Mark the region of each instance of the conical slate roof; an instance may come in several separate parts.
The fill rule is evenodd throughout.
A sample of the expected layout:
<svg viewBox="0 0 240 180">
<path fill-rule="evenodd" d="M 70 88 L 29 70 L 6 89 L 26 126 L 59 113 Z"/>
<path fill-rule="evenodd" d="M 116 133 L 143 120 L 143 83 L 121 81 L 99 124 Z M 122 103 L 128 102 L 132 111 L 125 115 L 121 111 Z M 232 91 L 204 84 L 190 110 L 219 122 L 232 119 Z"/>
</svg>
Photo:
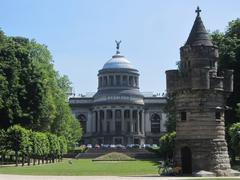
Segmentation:
<svg viewBox="0 0 240 180">
<path fill-rule="evenodd" d="M 213 46 L 212 42 L 211 41 L 205 28 L 200 16 L 199 11 L 196 10 L 197 14 L 197 16 L 193 25 L 192 29 L 185 45 L 197 46 L 201 45 L 208 46 Z"/>
</svg>

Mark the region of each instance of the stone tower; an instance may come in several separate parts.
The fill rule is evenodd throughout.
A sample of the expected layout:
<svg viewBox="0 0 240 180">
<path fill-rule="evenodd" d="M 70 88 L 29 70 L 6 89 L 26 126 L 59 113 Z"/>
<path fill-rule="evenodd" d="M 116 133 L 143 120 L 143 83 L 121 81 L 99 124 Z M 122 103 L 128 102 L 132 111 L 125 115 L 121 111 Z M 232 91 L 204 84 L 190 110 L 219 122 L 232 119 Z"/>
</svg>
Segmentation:
<svg viewBox="0 0 240 180">
<path fill-rule="evenodd" d="M 226 140 L 225 139 L 224 112 L 226 108 L 225 103 L 226 99 L 233 89 L 233 70 L 227 70 L 223 72 L 218 72 L 218 68 L 217 64 L 218 58 L 218 48 L 212 43 L 200 17 L 200 10 L 198 7 L 196 11 L 197 15 L 195 21 L 189 36 L 184 46 L 180 48 L 180 56 L 181 58 L 178 70 L 170 70 L 166 71 L 167 85 L 167 92 L 175 97 L 176 113 L 176 139 L 174 159 L 182 167 L 183 173 L 188 174 L 202 170 L 213 172 L 218 176 L 222 176 L 229 175 L 231 171 Z"/>
</svg>

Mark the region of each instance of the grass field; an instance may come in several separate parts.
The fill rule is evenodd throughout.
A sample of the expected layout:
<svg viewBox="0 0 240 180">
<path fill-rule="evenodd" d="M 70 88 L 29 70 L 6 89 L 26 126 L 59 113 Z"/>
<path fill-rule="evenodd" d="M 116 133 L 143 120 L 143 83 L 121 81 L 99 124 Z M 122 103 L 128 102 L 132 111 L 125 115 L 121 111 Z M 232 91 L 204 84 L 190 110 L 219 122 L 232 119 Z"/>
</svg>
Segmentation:
<svg viewBox="0 0 240 180">
<path fill-rule="evenodd" d="M 156 162 L 152 161 L 143 160 L 131 161 L 124 161 L 116 162 L 118 161 L 108 162 L 93 162 L 89 159 L 81 159 L 77 160 L 71 160 L 72 164 L 69 163 L 67 159 L 62 162 L 53 164 L 38 165 L 34 166 L 14 167 L 0 167 L 0 174 L 7 174 L 30 175 L 59 175 L 59 176 L 63 175 L 67 176 L 90 175 L 94 176 L 97 175 L 101 176 L 104 175 L 126 176 L 127 175 L 138 175 L 157 174 L 158 166 Z"/>
</svg>

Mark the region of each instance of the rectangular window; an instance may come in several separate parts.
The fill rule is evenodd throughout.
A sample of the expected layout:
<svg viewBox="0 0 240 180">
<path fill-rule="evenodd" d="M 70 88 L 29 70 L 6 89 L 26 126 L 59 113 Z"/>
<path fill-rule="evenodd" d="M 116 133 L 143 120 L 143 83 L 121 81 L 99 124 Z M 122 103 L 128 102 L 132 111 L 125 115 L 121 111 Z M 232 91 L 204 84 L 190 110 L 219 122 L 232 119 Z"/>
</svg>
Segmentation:
<svg viewBox="0 0 240 180">
<path fill-rule="evenodd" d="M 215 118 L 216 120 L 220 120 L 221 118 L 221 113 L 218 111 L 216 111 L 215 114 Z"/>
<path fill-rule="evenodd" d="M 186 121 L 187 119 L 187 113 L 185 112 L 181 112 L 181 121 Z"/>
</svg>

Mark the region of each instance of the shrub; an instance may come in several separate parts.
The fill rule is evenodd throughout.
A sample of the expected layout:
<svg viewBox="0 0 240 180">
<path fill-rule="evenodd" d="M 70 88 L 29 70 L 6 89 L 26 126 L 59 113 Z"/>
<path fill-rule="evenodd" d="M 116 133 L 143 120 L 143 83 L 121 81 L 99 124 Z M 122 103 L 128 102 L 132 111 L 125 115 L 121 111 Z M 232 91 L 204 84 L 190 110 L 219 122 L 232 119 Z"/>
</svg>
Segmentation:
<svg viewBox="0 0 240 180">
<path fill-rule="evenodd" d="M 174 148 L 176 135 L 176 134 L 175 130 L 174 132 L 167 133 L 164 135 L 160 137 L 160 152 L 161 156 L 165 159 L 172 159 L 173 157 Z"/>
</svg>

